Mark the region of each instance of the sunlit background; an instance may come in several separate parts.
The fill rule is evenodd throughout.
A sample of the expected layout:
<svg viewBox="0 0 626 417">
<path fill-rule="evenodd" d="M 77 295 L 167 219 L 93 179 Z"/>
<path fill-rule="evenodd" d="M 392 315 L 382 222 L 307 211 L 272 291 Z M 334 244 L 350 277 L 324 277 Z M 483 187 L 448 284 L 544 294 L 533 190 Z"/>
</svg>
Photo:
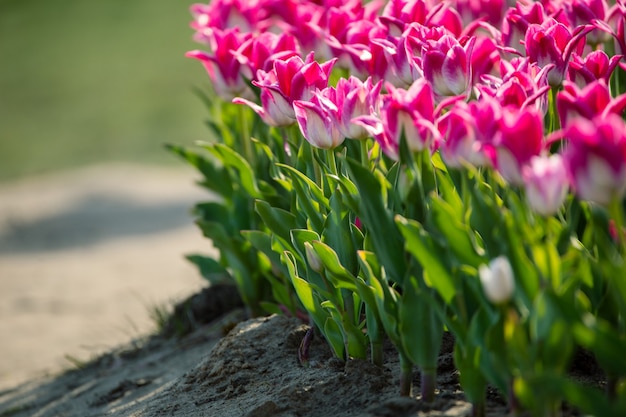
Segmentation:
<svg viewBox="0 0 626 417">
<path fill-rule="evenodd" d="M 193 1 L 169 0 L 1 0 L 0 5 L 0 341 L 0 388 L 31 378 L 37 370 L 56 371 L 89 358 L 117 344 L 154 329 L 155 322 L 150 317 L 155 308 L 194 292 L 204 284 L 195 270 L 182 258 L 185 253 L 210 251 L 209 245 L 199 234 L 188 211 L 192 204 L 207 196 L 194 185 L 195 172 L 161 146 L 166 142 L 188 145 L 206 138 L 205 111 L 192 89 L 206 87 L 206 77 L 200 64 L 183 56 L 187 50 L 199 47 L 191 40 L 189 7 Z"/>
<path fill-rule="evenodd" d="M 170 0 L 1 0 L 0 5 L 0 180 L 104 161 L 116 160 L 152 163 L 178 163 L 159 146 L 164 142 L 190 143 L 203 135 L 203 109 L 191 91 L 205 82 L 201 66 L 183 56 L 187 50 L 197 47 L 191 39 L 189 7 L 192 1 Z"/>
</svg>

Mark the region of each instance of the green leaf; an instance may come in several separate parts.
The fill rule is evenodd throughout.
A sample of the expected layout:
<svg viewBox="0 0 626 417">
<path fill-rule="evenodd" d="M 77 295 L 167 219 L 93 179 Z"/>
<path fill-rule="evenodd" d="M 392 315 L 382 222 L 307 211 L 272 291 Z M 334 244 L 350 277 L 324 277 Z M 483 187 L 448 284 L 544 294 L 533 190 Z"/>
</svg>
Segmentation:
<svg viewBox="0 0 626 417">
<path fill-rule="evenodd" d="M 263 194 L 260 190 L 257 182 L 255 173 L 249 163 L 239 154 L 228 146 L 221 144 L 215 144 L 204 148 L 220 159 L 225 166 L 236 169 L 239 174 L 239 182 L 241 185 L 252 198 L 263 198 Z"/>
<path fill-rule="evenodd" d="M 288 211 L 270 206 L 270 204 L 265 201 L 259 200 L 255 200 L 255 209 L 267 227 L 278 236 L 287 241 L 290 241 L 290 231 L 297 228 L 296 217 Z"/>
<path fill-rule="evenodd" d="M 212 284 L 225 283 L 229 283 L 233 281 L 233 278 L 222 264 L 213 258 L 204 256 L 197 254 L 191 254 L 185 256 L 187 260 L 194 264 L 198 269 L 202 277 L 209 281 Z"/>
<path fill-rule="evenodd" d="M 293 180 L 301 183 L 304 189 L 308 190 L 318 203 L 322 205 L 327 209 L 331 209 L 330 208 L 328 200 L 324 194 L 322 189 L 312 180 L 303 173 L 297 169 L 291 166 L 283 164 L 278 163 L 277 166 L 285 170 L 291 176 Z"/>
<path fill-rule="evenodd" d="M 516 226 L 516 221 L 514 216 L 509 212 L 505 212 L 505 235 L 507 243 L 508 257 L 516 278 L 516 283 L 520 284 L 525 304 L 529 307 L 539 290 L 540 279 L 535 266 L 526 253 L 524 242 Z"/>
<path fill-rule="evenodd" d="M 351 178 L 358 188 L 361 200 L 357 214 L 371 235 L 371 240 L 380 261 L 393 281 L 402 285 L 406 267 L 402 237 L 397 229 L 389 212 L 386 208 L 383 197 L 383 189 L 379 179 L 368 170 L 355 161 L 346 159 L 351 174 Z"/>
<path fill-rule="evenodd" d="M 229 175 L 220 163 L 204 156 L 197 152 L 181 146 L 167 144 L 166 149 L 180 156 L 197 169 L 203 174 L 205 180 L 198 183 L 210 190 L 225 198 L 230 198 L 233 192 Z"/>
<path fill-rule="evenodd" d="M 495 194 L 489 186 L 476 180 L 474 187 L 470 187 L 471 196 L 470 200 L 471 204 L 470 223 L 471 228 L 476 231 L 480 239 L 484 244 L 488 255 L 491 259 L 502 253 L 502 237 L 498 235 L 499 231 L 503 228 L 501 214 L 495 199 Z"/>
<path fill-rule="evenodd" d="M 477 269 L 481 264 L 486 263 L 486 259 L 478 253 L 471 237 L 472 231 L 471 229 L 459 221 L 460 217 L 458 212 L 450 204 L 439 198 L 434 198 L 431 202 L 431 213 L 432 219 L 440 232 L 444 235 L 446 243 L 460 262 L 471 266 Z"/>
<path fill-rule="evenodd" d="M 257 230 L 245 230 L 241 232 L 242 236 L 255 248 L 266 256 L 272 264 L 273 271 L 280 270 L 287 276 L 287 272 L 282 263 L 279 253 L 273 250 L 272 245 L 272 238 L 269 233 Z"/>
<path fill-rule="evenodd" d="M 325 321 L 324 326 L 319 329 L 323 331 L 326 340 L 328 341 L 336 356 L 341 359 L 345 359 L 345 350 L 344 337 L 340 327 L 337 323 L 334 318 L 328 317 Z"/>
<path fill-rule="evenodd" d="M 324 218 L 323 213 L 327 211 L 319 201 L 307 182 L 301 178 L 294 174 L 292 174 L 293 179 L 292 186 L 296 193 L 297 197 L 296 203 L 297 207 L 291 209 L 300 210 L 305 214 L 313 229 L 320 232 L 323 230 Z"/>
<path fill-rule="evenodd" d="M 393 289 L 388 285 L 383 272 L 374 253 L 365 251 L 358 251 L 358 259 L 361 266 L 361 270 L 365 276 L 366 282 L 371 290 L 375 303 L 374 304 L 386 333 L 397 347 L 402 348 L 402 343 L 398 328 L 398 297 Z"/>
<path fill-rule="evenodd" d="M 356 277 L 349 272 L 341 263 L 337 254 L 330 246 L 318 241 L 311 241 L 312 246 L 319 257 L 328 274 L 328 278 L 332 280 L 334 286 L 338 288 L 344 288 L 355 292 L 359 292 L 356 283 Z"/>
<path fill-rule="evenodd" d="M 226 205 L 223 203 L 211 201 L 211 202 L 198 203 L 193 210 L 194 214 L 198 217 L 200 221 L 221 223 L 229 234 L 234 234 L 238 232 L 234 227 L 231 221 L 232 214 L 229 210 L 230 205 Z"/>
<path fill-rule="evenodd" d="M 450 176 L 446 171 L 436 170 L 438 192 L 446 203 L 449 205 L 449 209 L 454 213 L 454 218 L 458 220 L 465 218 L 467 208 L 464 204 Z"/>
<path fill-rule="evenodd" d="M 398 215 L 396 218 L 396 222 L 406 242 L 406 248 L 422 266 L 428 275 L 431 286 L 437 290 L 446 303 L 450 303 L 456 292 L 456 282 L 445 260 L 448 256 L 445 249 L 436 243 L 432 238 L 425 230 L 422 225 L 413 220 L 406 219 Z"/>
<path fill-rule="evenodd" d="M 286 251 L 282 254 L 281 258 L 288 270 L 290 278 L 295 289 L 299 299 L 303 306 L 309 313 L 320 329 L 324 329 L 324 324 L 328 315 L 321 306 L 319 300 L 314 296 L 315 287 L 311 284 L 299 276 L 295 260 L 290 252 Z"/>
<path fill-rule="evenodd" d="M 605 321 L 588 315 L 585 319 L 585 323 L 575 323 L 573 327 L 573 332 L 576 339 L 582 346 L 592 351 L 603 369 L 608 375 L 626 376 L 626 357 L 624 354 L 626 347 L 626 335 L 615 328 Z"/>
<path fill-rule="evenodd" d="M 341 196 L 339 192 L 334 192 L 330 199 L 331 209 L 326 219 L 322 236 L 324 242 L 335 250 L 339 258 L 341 264 L 354 274 L 358 274 L 358 262 L 356 258 L 356 249 L 354 246 L 355 241 L 353 238 L 350 218 L 348 213 L 341 202 Z"/>
<path fill-rule="evenodd" d="M 405 353 L 412 362 L 423 369 L 436 369 L 443 335 L 443 323 L 434 304 L 437 295 L 431 293 L 432 290 L 420 287 L 415 276 L 406 280 L 399 308 L 399 329 Z"/>
</svg>

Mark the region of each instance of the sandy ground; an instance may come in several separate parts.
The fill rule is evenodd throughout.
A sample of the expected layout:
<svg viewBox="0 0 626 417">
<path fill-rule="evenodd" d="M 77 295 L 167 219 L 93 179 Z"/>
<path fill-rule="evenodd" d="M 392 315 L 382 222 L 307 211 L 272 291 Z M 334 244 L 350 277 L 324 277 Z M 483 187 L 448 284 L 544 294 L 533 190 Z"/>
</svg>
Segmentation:
<svg viewBox="0 0 626 417">
<path fill-rule="evenodd" d="M 156 306 L 168 306 L 198 290 L 206 284 L 183 254 L 196 252 L 211 254 L 213 250 L 194 225 L 189 210 L 194 203 L 209 198 L 208 194 L 194 184 L 196 175 L 191 168 L 158 168 L 122 165 L 94 167 L 16 182 L 0 184 L 0 336 L 0 389 L 49 373 L 54 373 L 72 366 L 71 360 L 85 361 L 113 347 L 154 330 L 155 324 L 149 313 Z"/>
</svg>

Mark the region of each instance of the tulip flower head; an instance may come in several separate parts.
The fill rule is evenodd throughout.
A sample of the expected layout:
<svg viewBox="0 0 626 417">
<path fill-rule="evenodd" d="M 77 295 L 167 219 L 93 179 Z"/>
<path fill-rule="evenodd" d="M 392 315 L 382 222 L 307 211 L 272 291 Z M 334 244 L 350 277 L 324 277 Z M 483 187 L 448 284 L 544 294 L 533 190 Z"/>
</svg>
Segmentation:
<svg viewBox="0 0 626 417">
<path fill-rule="evenodd" d="M 305 101 L 297 100 L 293 102 L 293 106 L 297 122 L 304 137 L 310 144 L 318 148 L 327 149 L 334 149 L 343 142 L 345 138 L 339 130 L 337 125 L 331 116 L 331 114 L 324 106 L 319 97 L 315 96 L 309 101 Z M 332 103 L 326 101 L 325 106 L 331 106 L 334 113 L 337 110 Z"/>
<path fill-rule="evenodd" d="M 241 75 L 241 70 L 242 66 L 233 53 L 247 39 L 248 35 L 242 35 L 235 29 L 224 31 L 213 31 L 212 36 L 214 45 L 212 54 L 198 50 L 188 52 L 185 56 L 199 60 L 203 64 L 212 83 L 214 89 L 217 95 L 225 100 L 231 100 L 236 96 L 252 97 L 251 90 Z"/>
<path fill-rule="evenodd" d="M 464 102 L 459 102 L 447 113 L 438 120 L 438 127 L 443 138 L 442 145 L 440 149 L 442 156 L 447 165 L 454 168 L 461 168 L 467 164 L 477 167 L 482 166 L 489 166 L 491 163 L 485 152 L 483 145 L 477 138 L 476 133 L 477 128 L 475 120 L 467 106 Z"/>
<path fill-rule="evenodd" d="M 568 186 L 568 181 L 566 168 L 562 156 L 558 154 L 548 156 L 536 156 L 531 159 L 529 164 L 524 166 L 522 174 L 525 188 L 527 201 L 532 210 L 542 215 L 547 216 L 555 214 L 562 206 L 567 194 Z"/>
<path fill-rule="evenodd" d="M 626 192 L 626 125 L 619 115 L 611 114 L 604 117 L 597 117 L 592 120 L 579 118 L 566 129 L 565 136 L 568 142 L 564 154 L 569 179 L 578 196 L 582 199 L 606 206 L 616 199 L 622 199 Z"/>
<path fill-rule="evenodd" d="M 304 62 L 297 54 L 286 59 L 275 59 L 272 71 L 258 70 L 256 79 L 251 82 L 262 90 L 260 94 L 262 105 L 260 106 L 248 100 L 236 99 L 235 103 L 248 105 L 268 123 L 275 126 L 285 126 L 295 123 L 296 117 L 293 102 L 297 100 L 307 101 L 312 98 L 316 90 L 326 88 L 331 71 L 336 59 L 320 64 L 314 60 L 314 56 L 311 52 Z"/>
<path fill-rule="evenodd" d="M 535 24 L 531 24 L 528 28 L 525 35 L 525 44 L 526 54 L 532 63 L 536 63 L 541 69 L 551 64 L 553 66 L 548 75 L 548 82 L 552 87 L 556 87 L 560 86 L 566 75 L 571 54 L 575 50 L 576 53 L 581 54 L 584 46 L 583 37 L 594 27 L 579 27 L 573 33 L 563 24 L 552 18 L 547 20 L 541 25 Z"/>
<path fill-rule="evenodd" d="M 353 120 L 366 129 L 378 141 L 383 151 L 391 158 L 397 161 L 401 137 L 405 137 L 409 149 L 414 152 L 419 152 L 425 149 L 431 149 L 435 141 L 435 132 L 433 116 L 434 108 L 432 90 L 429 83 L 424 79 L 419 79 L 407 90 L 396 88 L 389 84 L 385 85 L 389 93 L 381 98 L 380 116 L 368 116 L 358 117 Z"/>
<path fill-rule="evenodd" d="M 349 79 L 341 78 L 335 87 L 329 87 L 321 92 L 321 95 L 330 99 L 333 105 L 328 108 L 335 108 L 337 112 L 330 112 L 334 116 L 339 129 L 342 133 L 344 137 L 354 139 L 364 139 L 369 137 L 369 132 L 362 126 L 352 121 L 359 117 L 369 115 L 377 111 L 379 96 L 382 85 L 381 81 L 375 84 L 371 83 L 373 79 L 369 78 L 364 82 L 355 77 L 351 76 Z"/>
<path fill-rule="evenodd" d="M 521 173 L 523 166 L 529 162 L 533 156 L 539 155 L 543 147 L 543 119 L 539 112 L 531 108 L 520 110 L 515 110 L 511 108 L 504 108 L 502 116 L 494 143 L 496 150 L 495 166 L 505 180 L 514 185 L 523 185 Z"/>
<path fill-rule="evenodd" d="M 593 81 L 602 80 L 608 84 L 610 78 L 622 57 L 621 55 L 617 55 L 610 57 L 603 51 L 599 50 L 589 53 L 584 59 L 576 54 L 572 54 L 572 59 L 569 64 L 568 73 L 569 79 L 574 82 L 582 88 Z"/>
<path fill-rule="evenodd" d="M 423 57 L 423 67 L 424 77 L 432 84 L 434 92 L 436 96 L 455 96 L 465 94 L 470 87 L 472 78 L 471 73 L 471 57 L 476 38 L 472 37 L 463 45 L 450 35 L 444 35 L 440 40 L 427 43 Z"/>
<path fill-rule="evenodd" d="M 488 265 L 481 265 L 479 269 L 479 275 L 483 290 L 488 300 L 495 304 L 504 304 L 512 298 L 515 288 L 514 274 L 509 260 L 504 256 L 495 257 Z"/>
</svg>

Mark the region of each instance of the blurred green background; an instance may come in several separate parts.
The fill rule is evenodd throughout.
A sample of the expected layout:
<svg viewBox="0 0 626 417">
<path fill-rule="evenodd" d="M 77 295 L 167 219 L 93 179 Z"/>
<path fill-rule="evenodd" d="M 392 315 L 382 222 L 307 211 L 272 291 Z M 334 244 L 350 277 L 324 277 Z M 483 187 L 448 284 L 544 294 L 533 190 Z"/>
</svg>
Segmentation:
<svg viewBox="0 0 626 417">
<path fill-rule="evenodd" d="M 192 41 L 189 7 L 194 1 L 164 0 L 0 0 L 0 181 L 100 162 L 115 161 L 168 164 L 183 164 L 163 149 L 164 142 L 188 144 L 203 138 L 207 131 L 203 124 L 205 114 L 203 105 L 192 91 L 194 87 L 205 87 L 209 81 L 199 62 L 184 57 L 185 51 L 202 47 Z"/>
</svg>

